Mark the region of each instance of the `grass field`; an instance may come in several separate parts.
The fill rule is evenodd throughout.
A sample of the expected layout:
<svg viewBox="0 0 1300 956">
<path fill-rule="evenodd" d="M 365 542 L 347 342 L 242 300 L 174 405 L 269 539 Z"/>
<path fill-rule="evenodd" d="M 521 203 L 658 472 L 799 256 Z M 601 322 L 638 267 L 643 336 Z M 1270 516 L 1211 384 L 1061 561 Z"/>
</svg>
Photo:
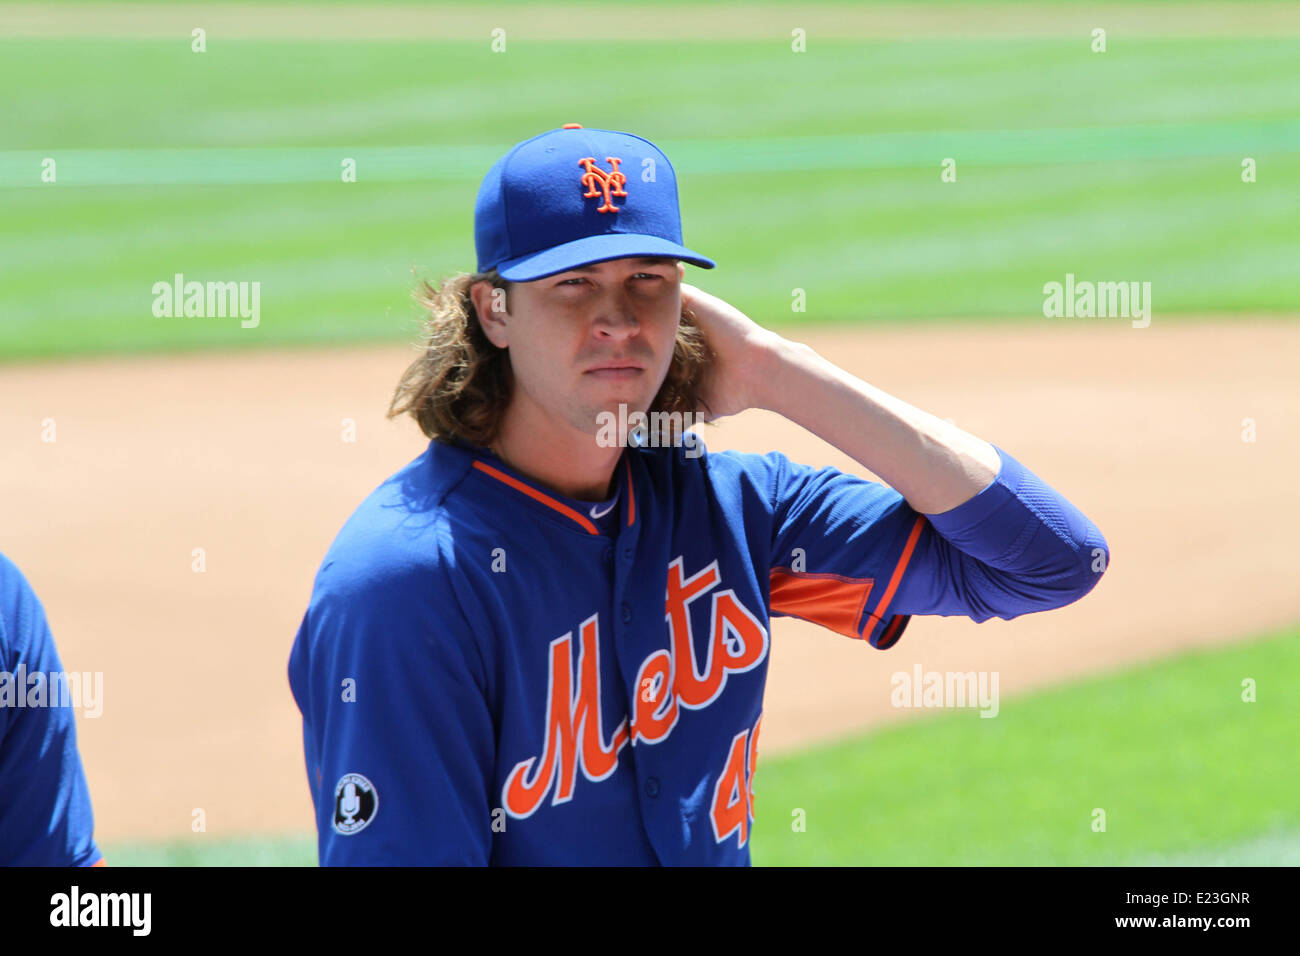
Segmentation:
<svg viewBox="0 0 1300 956">
<path fill-rule="evenodd" d="M 1291 690 L 1300 676 L 1300 627 L 1268 639 L 1193 655 L 1008 702 L 995 720 L 981 719 L 974 711 L 957 712 L 802 754 L 760 769 L 762 823 L 755 833 L 755 861 L 760 864 L 1105 865 L 1226 857 L 1275 840 L 1293 864 L 1300 862 L 1300 816 L 1289 766 L 1300 721 L 1300 701 Z M 807 832 L 792 832 L 790 811 L 797 806 L 806 810 Z M 1258 701 L 1242 701 L 1242 680 L 1256 680 Z M 1106 811 L 1106 833 L 1091 830 L 1093 808 Z"/>
<path fill-rule="evenodd" d="M 1300 807 L 1295 800 L 1293 770 L 1300 701 L 1292 690 L 1300 680 L 1300 625 L 1273 635 L 1003 702 L 996 719 L 983 719 L 973 710 L 947 712 L 783 758 L 761 759 L 755 780 L 757 818 L 751 854 L 758 865 L 1300 865 Z M 315 865 L 315 844 L 312 835 L 220 842 L 200 836 L 164 845 L 105 847 L 112 865 Z M 1106 810 L 1106 832 L 1092 831 L 1094 807 Z M 1255 680 L 1257 701 L 1242 701 L 1242 680 Z M 795 810 L 803 810 L 804 830 L 794 830 Z"/>
<path fill-rule="evenodd" d="M 1291 313 L 1300 306 L 1293 265 L 1300 260 L 1300 75 L 1293 38 L 1123 38 L 1099 55 L 1084 38 L 816 39 L 803 54 L 775 41 L 521 41 L 494 55 L 485 41 L 356 43 L 214 38 L 203 55 L 181 39 L 12 38 L 0 34 L 0 88 L 6 91 L 0 135 L 0 359 L 123 351 L 411 338 L 417 318 L 408 296 L 414 269 L 431 276 L 473 267 L 471 207 L 482 172 L 511 143 L 566 122 L 639 131 L 664 147 L 680 172 L 686 242 L 720 262 L 717 271 L 690 276 L 769 325 L 994 316 L 1042 320 L 1042 285 L 1072 272 L 1081 279 L 1150 281 L 1156 314 Z M 261 324 L 250 330 L 227 318 L 154 318 L 151 288 L 178 273 L 189 279 L 261 282 Z M 1258 182 L 1241 182 L 1242 157 L 1257 160 Z M 341 182 L 342 158 L 357 160 L 357 182 Z M 957 161 L 957 182 L 940 182 L 940 163 Z M 807 312 L 790 309 L 795 288 L 806 290 Z M 40 181 L 46 157 L 56 160 L 56 182 Z"/>
</svg>

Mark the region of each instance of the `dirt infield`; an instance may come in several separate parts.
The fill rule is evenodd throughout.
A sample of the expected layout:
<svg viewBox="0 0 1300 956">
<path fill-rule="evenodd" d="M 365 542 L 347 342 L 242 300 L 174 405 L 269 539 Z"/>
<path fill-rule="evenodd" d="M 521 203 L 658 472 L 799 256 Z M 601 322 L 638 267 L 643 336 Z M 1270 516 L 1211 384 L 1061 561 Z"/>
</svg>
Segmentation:
<svg viewBox="0 0 1300 956">
<path fill-rule="evenodd" d="M 869 39 L 952 37 L 1087 37 L 1098 25 L 1124 37 L 1284 36 L 1300 34 L 1300 10 L 1280 0 L 1180 3 L 1171 16 L 1171 5 L 1160 1 L 1107 4 L 1101 12 L 1088 5 L 995 2 L 952 4 L 876 3 L 858 5 L 838 3 L 748 3 L 650 7 L 604 4 L 599 12 L 599 31 L 605 41 L 631 40 L 716 41 L 770 40 L 787 45 L 796 27 L 812 38 Z M 0 5 L 0 37 L 183 38 L 187 45 L 193 28 L 202 27 L 210 37 L 226 39 L 291 39 L 295 41 L 470 40 L 488 44 L 497 29 L 519 42 L 572 39 L 575 24 L 592 21 L 591 3 L 535 5 L 478 3 L 470 5 L 350 4 L 289 5 L 285 4 L 27 3 Z M 689 9 L 689 24 L 679 15 Z"/>
<path fill-rule="evenodd" d="M 189 834 L 193 810 L 203 808 L 210 836 L 312 828 L 297 712 L 285 676 L 287 657 L 319 560 L 343 521 L 366 493 L 425 446 L 413 424 L 385 422 L 381 413 L 410 350 L 382 347 L 104 360 L 0 368 L 0 547 L 26 571 L 46 606 L 67 670 L 104 672 L 103 716 L 78 721 L 101 840 Z M 998 670 L 1002 695 L 1260 631 L 1300 618 L 1289 547 L 1300 529 L 1293 488 L 1300 450 L 1300 392 L 1294 378 L 1300 323 L 1232 321 L 1130 328 L 1128 323 L 827 332 L 799 336 L 845 369 L 1002 446 L 1074 501 L 1101 527 L 1112 549 L 1112 568 L 1090 598 L 1063 611 L 977 625 L 964 619 L 916 618 L 898 647 L 884 653 L 795 621 L 776 621 L 763 732 L 765 754 L 907 716 L 889 705 L 889 675 L 919 663 L 928 670 Z M 845 456 L 775 415 L 751 412 L 702 431 L 710 449 L 781 450 L 798 460 L 863 472 Z M 1243 419 L 1253 419 L 1258 440 L 1243 441 Z M 204 572 L 195 572 L 195 549 L 203 549 Z"/>
</svg>

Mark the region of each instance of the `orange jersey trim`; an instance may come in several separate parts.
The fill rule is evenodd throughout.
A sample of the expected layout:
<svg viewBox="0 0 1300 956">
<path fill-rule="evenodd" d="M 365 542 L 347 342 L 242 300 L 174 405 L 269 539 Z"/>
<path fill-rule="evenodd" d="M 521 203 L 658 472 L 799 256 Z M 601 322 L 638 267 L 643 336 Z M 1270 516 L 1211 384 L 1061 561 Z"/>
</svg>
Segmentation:
<svg viewBox="0 0 1300 956">
<path fill-rule="evenodd" d="M 627 479 L 626 486 L 628 497 L 628 518 L 627 523 L 629 527 L 634 523 L 635 517 L 635 504 L 632 478 L 630 468 L 630 464 L 625 455 L 624 460 Z"/>
<path fill-rule="evenodd" d="M 859 640 L 862 636 L 857 626 L 874 585 L 874 579 L 857 579 L 831 574 L 811 574 L 791 571 L 785 568 L 777 568 L 770 571 L 769 605 L 770 610 L 791 615 L 812 622 L 849 637 Z"/>
<path fill-rule="evenodd" d="M 909 564 L 924 525 L 924 516 L 918 516 L 910 531 L 903 550 L 874 612 L 868 616 L 863 629 L 859 630 L 858 625 L 875 584 L 874 578 L 861 579 L 826 573 L 809 574 L 784 568 L 772 569 L 769 579 L 769 607 L 771 611 L 787 614 L 812 622 L 854 639 L 862 639 L 887 617 L 888 607 Z M 896 639 L 903 622 L 903 616 L 895 616 L 876 646 L 884 650 Z"/>
<path fill-rule="evenodd" d="M 918 515 L 912 527 L 902 553 L 894 569 L 885 591 L 875 610 L 870 616 L 870 620 L 866 630 L 869 631 L 886 616 L 888 607 L 897 589 L 903 575 L 909 563 L 925 523 L 924 516 Z M 881 643 L 885 642 L 883 637 Z"/>
<path fill-rule="evenodd" d="M 886 650 L 895 642 L 902 626 L 907 616 L 896 615 L 890 625 L 877 643 L 876 648 L 880 650 Z"/>
<path fill-rule="evenodd" d="M 477 460 L 473 462 L 474 467 L 547 506 L 577 523 L 591 535 L 599 535 L 599 531 L 592 521 L 566 505 L 487 464 Z"/>
</svg>

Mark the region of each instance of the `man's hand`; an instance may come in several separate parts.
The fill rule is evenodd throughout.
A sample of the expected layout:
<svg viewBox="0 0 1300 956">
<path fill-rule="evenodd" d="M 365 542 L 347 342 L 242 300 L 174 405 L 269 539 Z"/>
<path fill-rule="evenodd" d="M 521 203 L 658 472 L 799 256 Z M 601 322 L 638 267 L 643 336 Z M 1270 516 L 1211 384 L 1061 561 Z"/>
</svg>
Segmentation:
<svg viewBox="0 0 1300 956">
<path fill-rule="evenodd" d="M 996 449 L 988 442 L 888 394 L 842 370 L 808 346 L 787 339 L 758 325 L 733 306 L 691 285 L 681 283 L 683 307 L 704 332 L 716 357 L 704 379 L 700 397 L 711 407 L 702 411 L 706 420 L 736 414 L 750 407 L 774 411 L 844 452 L 899 491 L 919 513 L 938 514 L 964 503 L 993 481 L 1002 465 Z"/>
<path fill-rule="evenodd" d="M 701 386 L 701 399 L 708 406 L 697 410 L 706 421 L 736 414 L 752 407 L 762 407 L 762 397 L 772 369 L 778 361 L 781 348 L 791 344 L 781 336 L 763 328 L 729 303 L 683 281 L 681 288 L 683 309 L 704 333 L 713 356 Z"/>
</svg>

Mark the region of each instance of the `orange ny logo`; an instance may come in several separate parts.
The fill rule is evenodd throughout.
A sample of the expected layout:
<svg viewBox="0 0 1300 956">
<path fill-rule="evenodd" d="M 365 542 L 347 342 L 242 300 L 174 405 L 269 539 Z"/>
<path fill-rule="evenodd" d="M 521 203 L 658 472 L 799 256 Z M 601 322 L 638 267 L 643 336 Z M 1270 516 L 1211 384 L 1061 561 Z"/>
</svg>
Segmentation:
<svg viewBox="0 0 1300 956">
<path fill-rule="evenodd" d="M 612 170 L 608 173 L 596 166 L 594 157 L 587 157 L 579 160 L 579 165 L 583 166 L 586 171 L 581 178 L 581 184 L 588 190 L 583 194 L 583 198 L 593 198 L 603 194 L 603 204 L 596 210 L 602 213 L 619 211 L 619 207 L 612 205 L 611 197 L 627 197 L 627 192 L 622 188 L 626 183 L 626 176 L 618 170 L 621 159 L 607 156 L 606 161 L 611 164 Z"/>
</svg>

